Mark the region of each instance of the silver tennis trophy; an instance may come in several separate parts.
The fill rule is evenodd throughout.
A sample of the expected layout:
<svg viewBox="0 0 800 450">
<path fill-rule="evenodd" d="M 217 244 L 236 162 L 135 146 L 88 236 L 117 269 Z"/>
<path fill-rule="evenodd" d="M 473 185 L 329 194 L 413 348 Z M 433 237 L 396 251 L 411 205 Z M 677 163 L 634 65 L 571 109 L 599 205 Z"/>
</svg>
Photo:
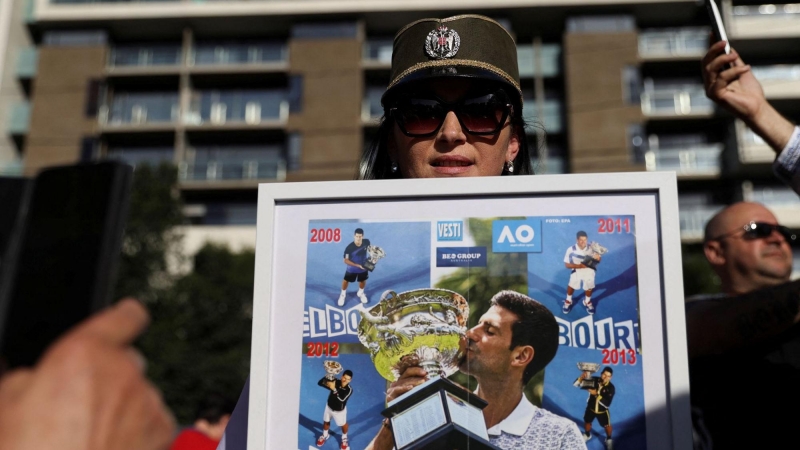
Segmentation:
<svg viewBox="0 0 800 450">
<path fill-rule="evenodd" d="M 376 265 L 378 261 L 386 256 L 385 251 L 381 247 L 369 245 L 366 250 L 368 257 L 366 262 L 361 265 L 370 272 L 374 270 Z"/>
<path fill-rule="evenodd" d="M 331 360 L 327 360 L 323 363 L 326 373 L 325 378 L 330 381 L 334 381 L 337 375 L 342 372 L 343 368 L 339 362 Z"/>
<path fill-rule="evenodd" d="M 488 403 L 446 378 L 457 371 L 459 361 L 463 355 L 469 307 L 465 298 L 454 291 L 430 288 L 402 292 L 386 291 L 377 305 L 361 312 L 362 318 L 358 327 L 358 339 L 368 349 L 377 372 L 390 382 L 396 381 L 408 367 L 419 366 L 426 370 L 429 380 L 388 403 L 382 414 L 390 420 L 396 450 L 438 449 L 459 450 L 492 450 L 498 448 L 490 444 L 482 410 Z"/>
<path fill-rule="evenodd" d="M 577 365 L 579 369 L 583 372 L 581 376 L 573 383 L 574 386 L 583 389 L 597 389 L 597 381 L 590 375 L 594 373 L 600 368 L 600 363 L 584 362 L 578 362 Z M 583 376 L 588 374 L 588 377 Z"/>
</svg>

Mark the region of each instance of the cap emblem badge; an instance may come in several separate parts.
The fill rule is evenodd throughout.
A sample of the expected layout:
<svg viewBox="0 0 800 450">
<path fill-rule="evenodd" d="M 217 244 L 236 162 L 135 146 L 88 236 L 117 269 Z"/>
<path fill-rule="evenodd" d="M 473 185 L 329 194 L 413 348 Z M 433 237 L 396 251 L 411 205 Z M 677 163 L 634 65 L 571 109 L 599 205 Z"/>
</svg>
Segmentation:
<svg viewBox="0 0 800 450">
<path fill-rule="evenodd" d="M 425 41 L 425 49 L 428 56 L 435 59 L 445 59 L 454 57 L 459 50 L 460 42 L 460 37 L 457 32 L 442 25 L 441 25 L 428 34 Z"/>
</svg>

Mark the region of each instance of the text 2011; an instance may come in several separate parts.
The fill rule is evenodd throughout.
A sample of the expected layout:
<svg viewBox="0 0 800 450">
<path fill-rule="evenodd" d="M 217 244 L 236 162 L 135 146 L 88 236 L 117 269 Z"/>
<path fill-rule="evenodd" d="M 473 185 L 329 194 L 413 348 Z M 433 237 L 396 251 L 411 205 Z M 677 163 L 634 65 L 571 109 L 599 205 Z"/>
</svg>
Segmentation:
<svg viewBox="0 0 800 450">
<path fill-rule="evenodd" d="M 630 218 L 600 218 L 597 220 L 598 224 L 598 233 L 604 234 L 615 233 L 631 233 L 631 222 Z"/>
</svg>

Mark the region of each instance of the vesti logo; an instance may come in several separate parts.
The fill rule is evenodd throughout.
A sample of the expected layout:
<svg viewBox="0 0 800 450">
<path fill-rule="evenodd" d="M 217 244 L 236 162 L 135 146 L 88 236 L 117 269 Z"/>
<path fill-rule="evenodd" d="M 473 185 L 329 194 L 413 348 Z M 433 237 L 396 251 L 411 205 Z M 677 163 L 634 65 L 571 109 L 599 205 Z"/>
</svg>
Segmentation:
<svg viewBox="0 0 800 450">
<path fill-rule="evenodd" d="M 492 227 L 493 244 L 492 248 L 493 252 L 542 252 L 541 225 L 541 220 L 536 220 L 528 219 L 526 220 L 498 220 L 493 222 Z"/>
<path fill-rule="evenodd" d="M 437 241 L 463 241 L 463 221 L 439 221 L 437 224 Z"/>
</svg>

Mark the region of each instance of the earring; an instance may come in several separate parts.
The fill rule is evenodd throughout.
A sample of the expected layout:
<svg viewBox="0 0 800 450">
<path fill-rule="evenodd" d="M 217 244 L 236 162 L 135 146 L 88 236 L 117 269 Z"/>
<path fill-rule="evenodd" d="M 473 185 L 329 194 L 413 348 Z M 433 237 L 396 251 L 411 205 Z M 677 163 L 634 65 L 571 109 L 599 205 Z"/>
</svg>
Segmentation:
<svg viewBox="0 0 800 450">
<path fill-rule="evenodd" d="M 513 161 L 507 161 L 506 165 L 506 169 L 509 173 L 513 173 L 514 171 L 514 165 Z"/>
<path fill-rule="evenodd" d="M 390 169 L 392 173 L 396 173 L 398 169 L 398 167 L 397 163 L 393 161 L 391 164 Z"/>
</svg>

